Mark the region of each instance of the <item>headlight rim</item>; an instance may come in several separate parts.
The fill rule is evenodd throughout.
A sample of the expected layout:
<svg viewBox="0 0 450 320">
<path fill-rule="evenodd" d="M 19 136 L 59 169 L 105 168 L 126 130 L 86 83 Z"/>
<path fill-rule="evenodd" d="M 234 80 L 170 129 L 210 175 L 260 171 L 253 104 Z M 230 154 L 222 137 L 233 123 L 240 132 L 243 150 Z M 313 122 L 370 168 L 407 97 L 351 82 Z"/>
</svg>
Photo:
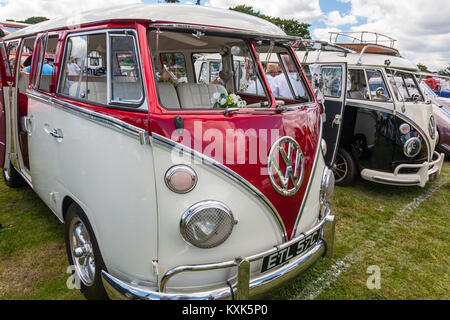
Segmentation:
<svg viewBox="0 0 450 320">
<path fill-rule="evenodd" d="M 413 158 L 415 157 L 421 152 L 422 148 L 422 143 L 418 137 L 411 137 L 404 143 L 403 150 L 404 154 L 409 158 Z M 407 148 L 410 143 L 412 143 L 412 141 L 417 141 L 419 145 L 418 151 L 411 155 L 407 153 Z"/>
<path fill-rule="evenodd" d="M 237 220 L 235 219 L 231 209 L 225 204 L 219 201 L 215 200 L 205 200 L 198 202 L 188 208 L 182 215 L 180 221 L 180 233 L 184 241 L 191 246 L 202 249 L 212 249 L 217 247 L 224 243 L 230 236 L 234 230 L 234 226 L 237 224 Z M 216 242 L 214 246 L 208 246 L 206 247 L 200 246 L 195 243 L 191 242 L 187 234 L 186 229 L 187 225 L 194 215 L 199 212 L 206 209 L 211 209 L 209 208 L 214 208 L 219 209 L 225 212 L 228 216 L 231 221 L 231 229 L 224 238 Z"/>
<path fill-rule="evenodd" d="M 333 188 L 331 192 L 328 192 L 331 186 L 332 174 L 334 178 L 334 174 L 332 170 L 327 166 L 326 166 L 323 172 L 321 180 L 319 196 L 319 202 L 321 206 L 325 205 L 328 201 L 334 191 L 334 179 L 333 180 Z"/>
</svg>

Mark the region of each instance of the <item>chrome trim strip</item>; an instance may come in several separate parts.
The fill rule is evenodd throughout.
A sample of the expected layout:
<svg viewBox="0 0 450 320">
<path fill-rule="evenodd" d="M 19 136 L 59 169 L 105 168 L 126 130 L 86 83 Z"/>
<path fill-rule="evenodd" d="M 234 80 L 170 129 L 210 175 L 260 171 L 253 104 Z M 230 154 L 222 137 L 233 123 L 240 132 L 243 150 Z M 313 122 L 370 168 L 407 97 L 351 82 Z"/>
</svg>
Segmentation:
<svg viewBox="0 0 450 320">
<path fill-rule="evenodd" d="M 334 216 L 328 214 L 316 227 L 310 230 L 307 234 L 303 234 L 283 245 L 253 256 L 246 258 L 239 257 L 234 260 L 215 264 L 186 266 L 180 267 L 169 270 L 163 278 L 162 283 L 159 289 L 130 284 L 118 279 L 102 270 L 102 280 L 109 297 L 112 299 L 149 299 L 179 300 L 222 299 L 256 297 L 275 288 L 296 276 L 311 266 L 321 257 L 328 254 L 328 247 L 332 250 L 333 242 L 328 243 L 322 236 L 333 236 L 335 221 Z M 230 267 L 238 267 L 238 275 L 233 284 L 205 291 L 195 292 L 164 293 L 165 285 L 169 277 L 184 271 L 203 271 L 217 269 L 229 268 Z M 250 272 L 249 263 L 262 258 L 279 250 L 287 247 L 294 242 L 298 241 L 312 233 L 323 226 L 323 228 L 319 242 L 307 252 L 275 270 L 262 274 L 251 280 L 249 272 Z"/>
<path fill-rule="evenodd" d="M 394 179 L 377 176 L 372 176 L 372 179 L 383 182 L 390 183 L 406 185 L 413 185 L 420 184 L 420 180 L 406 180 Z"/>
<path fill-rule="evenodd" d="M 249 262 L 254 262 L 274 253 L 280 250 L 287 248 L 294 243 L 297 242 L 313 233 L 317 230 L 323 227 L 330 219 L 322 219 L 317 225 L 308 231 L 289 241 L 265 251 L 254 255 L 243 258 L 238 258 L 234 260 L 218 263 L 207 264 L 201 265 L 193 265 L 181 266 L 171 269 L 162 277 L 160 285 L 160 291 L 165 292 L 166 287 L 168 280 L 175 275 L 182 272 L 191 271 L 203 271 L 219 269 L 234 267 L 239 265 L 240 260 L 245 260 Z M 330 215 L 329 214 L 330 210 L 328 209 L 326 216 Z"/>
<path fill-rule="evenodd" d="M 243 186 L 262 202 L 272 215 L 278 226 L 282 237 L 282 241 L 285 242 L 288 240 L 286 229 L 284 223 L 275 207 L 272 204 L 267 197 L 249 182 L 238 174 L 212 158 L 206 156 L 195 150 L 173 141 L 156 133 L 152 133 L 152 140 L 160 145 L 168 148 L 172 150 L 176 149 L 181 152 L 185 152 L 194 158 L 200 160 L 202 164 L 206 165 L 213 169 L 218 171 L 233 179 L 236 182 Z"/>
<path fill-rule="evenodd" d="M 291 238 L 295 236 L 299 222 L 303 213 L 311 188 L 313 178 L 314 178 L 320 151 L 321 149 L 321 141 L 323 133 L 323 122 L 321 118 L 320 123 L 320 128 L 319 137 L 318 141 L 314 158 L 313 166 L 311 172 L 308 182 L 307 188 L 300 208 L 291 234 Z"/>
<path fill-rule="evenodd" d="M 106 127 L 127 135 L 138 140 L 142 144 L 148 143 L 148 133 L 144 130 L 117 119 L 113 117 L 102 114 L 83 108 L 74 105 L 43 94 L 35 90 L 27 89 L 26 94 L 28 97 L 37 101 L 49 104 L 62 110 L 104 126 Z"/>
</svg>

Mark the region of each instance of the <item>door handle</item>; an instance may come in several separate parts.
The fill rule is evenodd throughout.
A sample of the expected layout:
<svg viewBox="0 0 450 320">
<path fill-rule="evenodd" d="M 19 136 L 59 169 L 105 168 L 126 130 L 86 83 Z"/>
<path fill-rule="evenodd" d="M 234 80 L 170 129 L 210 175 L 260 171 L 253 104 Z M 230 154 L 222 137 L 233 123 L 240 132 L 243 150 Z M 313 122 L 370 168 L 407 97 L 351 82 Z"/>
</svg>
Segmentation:
<svg viewBox="0 0 450 320">
<path fill-rule="evenodd" d="M 341 123 L 341 115 L 337 114 L 336 114 L 331 126 L 332 127 L 334 127 L 334 125 L 340 125 Z"/>
<path fill-rule="evenodd" d="M 23 124 L 23 128 L 30 136 L 32 132 L 32 118 L 26 116 L 22 118 Z"/>
<path fill-rule="evenodd" d="M 62 130 L 60 129 L 54 129 L 48 133 L 53 137 L 57 139 L 63 139 L 63 137 Z"/>
</svg>

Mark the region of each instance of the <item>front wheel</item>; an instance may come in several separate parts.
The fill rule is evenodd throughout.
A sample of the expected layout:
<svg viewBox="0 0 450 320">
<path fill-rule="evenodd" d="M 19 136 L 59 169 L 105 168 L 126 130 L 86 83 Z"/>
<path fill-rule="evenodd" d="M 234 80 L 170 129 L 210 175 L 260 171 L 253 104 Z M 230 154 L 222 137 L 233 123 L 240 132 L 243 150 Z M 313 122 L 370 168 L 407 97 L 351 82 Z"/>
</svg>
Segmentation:
<svg viewBox="0 0 450 320">
<path fill-rule="evenodd" d="M 108 298 L 102 282 L 101 275 L 102 270 L 106 270 L 94 233 L 84 212 L 77 204 L 73 203 L 68 208 L 65 221 L 65 235 L 66 247 L 69 263 L 74 269 L 77 282 L 80 284 L 80 290 L 87 299 L 92 300 L 104 300 Z"/>
<path fill-rule="evenodd" d="M 332 171 L 334 172 L 335 178 L 335 184 L 339 186 L 343 186 L 348 185 L 353 181 L 356 175 L 356 164 L 351 154 L 346 150 L 342 148 L 339 148 L 337 153 L 336 158 L 332 167 Z"/>
</svg>

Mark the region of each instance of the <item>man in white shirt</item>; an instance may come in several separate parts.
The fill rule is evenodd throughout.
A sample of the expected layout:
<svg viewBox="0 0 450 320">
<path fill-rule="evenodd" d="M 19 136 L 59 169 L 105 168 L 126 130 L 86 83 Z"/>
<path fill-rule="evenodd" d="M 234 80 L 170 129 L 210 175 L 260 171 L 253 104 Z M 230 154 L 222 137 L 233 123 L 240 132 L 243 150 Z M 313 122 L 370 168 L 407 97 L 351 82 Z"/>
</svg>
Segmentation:
<svg viewBox="0 0 450 320">
<path fill-rule="evenodd" d="M 289 80 L 293 88 L 295 95 L 303 97 L 305 94 L 304 88 L 300 78 L 300 76 L 295 67 L 289 55 L 284 55 L 283 57 L 288 73 Z M 294 99 L 288 82 L 285 73 L 280 73 L 275 79 L 279 88 L 279 96 L 277 97 L 289 99 Z"/>
</svg>

